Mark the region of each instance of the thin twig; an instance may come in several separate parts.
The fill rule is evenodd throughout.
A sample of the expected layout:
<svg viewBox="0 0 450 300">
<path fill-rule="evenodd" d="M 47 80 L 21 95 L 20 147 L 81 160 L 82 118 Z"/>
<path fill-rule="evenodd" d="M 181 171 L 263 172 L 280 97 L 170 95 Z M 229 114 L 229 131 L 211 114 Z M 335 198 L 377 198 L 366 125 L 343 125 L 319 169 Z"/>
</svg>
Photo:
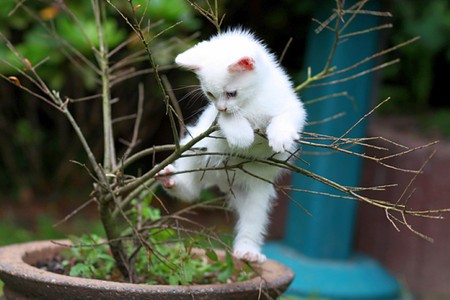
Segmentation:
<svg viewBox="0 0 450 300">
<path fill-rule="evenodd" d="M 357 126 L 366 119 L 383 105 L 390 100 L 390 97 L 389 97 L 382 101 L 378 104 L 372 109 L 362 117 L 350 127 L 347 131 L 334 141 L 332 145 L 336 145 L 340 140 L 346 136 Z"/>
<path fill-rule="evenodd" d="M 66 222 L 81 211 L 95 201 L 94 200 L 93 198 L 92 198 L 85 202 L 77 208 L 75 209 L 67 215 L 65 217 L 54 224 L 53 223 L 53 227 L 57 227 Z"/>
<path fill-rule="evenodd" d="M 281 54 L 279 59 L 279 63 L 281 64 L 287 52 L 287 51 L 293 40 L 293 39 L 294 38 L 290 37 L 283 50 Z"/>
<path fill-rule="evenodd" d="M 122 160 L 126 160 L 129 156 L 133 150 L 138 141 L 139 129 L 141 123 L 143 111 L 144 99 L 144 86 L 141 82 L 138 86 L 138 102 L 136 115 L 135 122 L 133 129 L 133 132 L 130 144 L 129 145 L 123 156 Z"/>
<path fill-rule="evenodd" d="M 167 77 L 168 76 L 162 75 L 161 78 L 164 85 L 168 94 L 172 106 L 174 110 L 174 113 L 177 118 L 179 127 L 179 135 L 180 137 L 184 136 L 185 131 L 186 129 L 186 125 L 185 125 L 183 120 L 184 120 L 183 114 L 180 106 L 173 91 L 170 83 Z"/>
</svg>

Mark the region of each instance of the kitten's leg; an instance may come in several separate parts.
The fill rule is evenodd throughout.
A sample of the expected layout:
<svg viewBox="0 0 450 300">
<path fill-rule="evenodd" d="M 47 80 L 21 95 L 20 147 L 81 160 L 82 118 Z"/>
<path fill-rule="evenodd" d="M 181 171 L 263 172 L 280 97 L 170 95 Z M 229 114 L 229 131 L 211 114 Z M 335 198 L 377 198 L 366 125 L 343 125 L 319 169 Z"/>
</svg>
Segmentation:
<svg viewBox="0 0 450 300">
<path fill-rule="evenodd" d="M 238 216 L 238 221 L 236 227 L 236 235 L 233 246 L 233 254 L 236 258 L 251 262 L 256 262 L 261 263 L 266 260 L 266 256 L 261 253 L 261 247 L 264 240 L 264 236 L 268 222 L 268 216 L 271 206 L 271 200 L 275 197 L 275 192 L 272 186 L 266 183 L 260 183 L 256 186 L 252 186 L 250 190 L 233 190 L 233 195 L 230 196 L 231 205 L 236 209 Z"/>
</svg>

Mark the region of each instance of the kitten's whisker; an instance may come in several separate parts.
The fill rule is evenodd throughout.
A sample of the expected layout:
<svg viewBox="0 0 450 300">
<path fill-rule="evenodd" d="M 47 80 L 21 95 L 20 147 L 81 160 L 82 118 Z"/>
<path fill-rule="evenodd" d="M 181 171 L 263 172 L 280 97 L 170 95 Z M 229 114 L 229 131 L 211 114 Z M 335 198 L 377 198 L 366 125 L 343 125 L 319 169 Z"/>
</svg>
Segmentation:
<svg viewBox="0 0 450 300">
<path fill-rule="evenodd" d="M 179 88 L 174 88 L 171 90 L 177 91 L 189 89 L 196 89 L 194 90 L 201 88 L 200 85 L 185 85 L 187 86 L 177 87 Z"/>
<path fill-rule="evenodd" d="M 183 101 L 187 99 L 193 99 L 197 100 L 200 96 L 203 96 L 203 92 L 200 87 L 196 89 L 192 90 L 184 95 L 179 101 L 179 102 Z"/>
<path fill-rule="evenodd" d="M 190 115 L 186 117 L 186 121 L 191 119 L 196 116 L 204 110 L 204 107 L 200 108 L 196 110 Z"/>
</svg>

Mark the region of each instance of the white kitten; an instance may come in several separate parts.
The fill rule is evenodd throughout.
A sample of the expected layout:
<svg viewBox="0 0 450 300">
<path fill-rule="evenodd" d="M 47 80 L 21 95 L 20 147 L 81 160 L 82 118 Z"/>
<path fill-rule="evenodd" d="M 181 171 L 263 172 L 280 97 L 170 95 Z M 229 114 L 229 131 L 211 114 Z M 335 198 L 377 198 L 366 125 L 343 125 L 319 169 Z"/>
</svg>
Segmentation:
<svg viewBox="0 0 450 300">
<path fill-rule="evenodd" d="M 251 160 L 268 158 L 276 153 L 277 158 L 287 159 L 290 151 L 295 151 L 295 142 L 305 122 L 306 114 L 302 104 L 294 92 L 289 78 L 280 67 L 275 58 L 260 41 L 247 31 L 235 29 L 217 35 L 206 41 L 200 43 L 176 57 L 177 64 L 194 72 L 199 78 L 202 90 L 210 102 L 195 125 L 187 129 L 189 133 L 182 141 L 183 144 L 208 129 L 216 119 L 220 129 L 211 137 L 203 139 L 194 146 L 198 148 L 205 148 L 212 155 L 182 157 L 159 173 L 158 177 L 169 194 L 185 201 L 198 200 L 200 191 L 211 186 L 218 186 L 220 190 L 226 194 L 231 207 L 236 210 L 238 219 L 233 249 L 235 257 L 252 262 L 264 262 L 266 258 L 261 252 L 272 200 L 276 194 L 272 183 L 281 172 L 279 168 Z M 186 171 L 217 167 L 218 170 L 190 172 Z M 266 134 L 266 139 L 254 133 L 257 129 Z M 230 167 L 225 170 L 220 168 L 225 166 Z"/>
</svg>

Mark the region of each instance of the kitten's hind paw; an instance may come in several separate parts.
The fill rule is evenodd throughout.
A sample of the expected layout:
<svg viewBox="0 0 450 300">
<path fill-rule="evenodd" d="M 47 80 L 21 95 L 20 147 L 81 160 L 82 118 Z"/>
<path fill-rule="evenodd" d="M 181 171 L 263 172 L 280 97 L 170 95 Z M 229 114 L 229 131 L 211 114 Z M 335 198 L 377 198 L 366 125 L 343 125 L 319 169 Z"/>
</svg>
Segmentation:
<svg viewBox="0 0 450 300">
<path fill-rule="evenodd" d="M 251 263 L 264 263 L 266 260 L 266 256 L 261 253 L 260 248 L 255 242 L 249 239 L 243 238 L 235 241 L 233 248 L 233 256 L 238 259 Z"/>
<path fill-rule="evenodd" d="M 233 256 L 238 259 L 251 263 L 257 263 L 261 264 L 265 262 L 267 259 L 265 255 L 259 252 L 244 251 L 236 250 L 233 252 Z"/>
<path fill-rule="evenodd" d="M 175 179 L 172 175 L 176 170 L 174 166 L 173 165 L 169 165 L 167 166 L 156 174 L 156 179 L 162 184 L 164 188 L 169 189 L 175 186 L 176 184 Z"/>
</svg>

